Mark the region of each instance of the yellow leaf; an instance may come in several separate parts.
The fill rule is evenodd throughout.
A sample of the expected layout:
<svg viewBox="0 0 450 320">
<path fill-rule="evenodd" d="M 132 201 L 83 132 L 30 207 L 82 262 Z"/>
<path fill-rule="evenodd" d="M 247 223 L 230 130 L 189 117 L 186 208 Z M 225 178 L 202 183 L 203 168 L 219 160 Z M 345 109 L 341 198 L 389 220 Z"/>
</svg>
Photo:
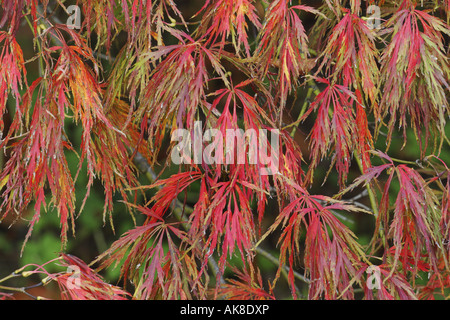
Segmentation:
<svg viewBox="0 0 450 320">
<path fill-rule="evenodd" d="M 0 181 L 0 190 L 2 189 L 5 184 L 6 184 L 9 179 L 9 175 L 8 175 Z"/>
</svg>

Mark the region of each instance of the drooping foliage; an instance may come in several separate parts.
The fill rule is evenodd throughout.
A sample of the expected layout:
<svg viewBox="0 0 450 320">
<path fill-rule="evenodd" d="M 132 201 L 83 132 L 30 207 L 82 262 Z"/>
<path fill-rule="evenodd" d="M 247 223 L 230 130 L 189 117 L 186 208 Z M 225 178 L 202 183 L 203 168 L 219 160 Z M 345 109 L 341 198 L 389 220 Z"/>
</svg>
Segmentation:
<svg viewBox="0 0 450 320">
<path fill-rule="evenodd" d="M 42 284 L 57 282 L 63 299 L 277 299 L 286 294 L 295 299 L 431 299 L 447 295 L 449 285 L 450 185 L 448 128 L 450 76 L 449 36 L 450 1 L 372 0 L 289 1 L 285 0 L 215 0 L 75 1 L 82 18 L 79 26 L 70 25 L 66 1 L 26 0 L 16 1 L 0 0 L 0 147 L 4 155 L 0 160 L 0 213 L 2 220 L 29 222 L 23 246 L 33 239 L 33 231 L 48 212 L 59 216 L 61 253 L 55 261 L 71 272 L 49 273 L 42 264 L 31 272 L 46 274 Z M 103 217 L 116 232 L 114 210 L 125 205 L 133 224 L 93 258 L 90 265 L 68 253 L 67 245 L 79 231 L 76 226 L 79 216 L 93 214 L 84 208 L 97 188 L 104 192 Z M 123 287 L 109 285 L 99 273 L 117 266 Z M 26 52 L 21 28 L 33 36 Z M 85 174 L 82 196 L 75 186 Z M 263 267 L 262 258 L 276 264 Z M 290 291 L 278 294 L 285 284 Z"/>
</svg>

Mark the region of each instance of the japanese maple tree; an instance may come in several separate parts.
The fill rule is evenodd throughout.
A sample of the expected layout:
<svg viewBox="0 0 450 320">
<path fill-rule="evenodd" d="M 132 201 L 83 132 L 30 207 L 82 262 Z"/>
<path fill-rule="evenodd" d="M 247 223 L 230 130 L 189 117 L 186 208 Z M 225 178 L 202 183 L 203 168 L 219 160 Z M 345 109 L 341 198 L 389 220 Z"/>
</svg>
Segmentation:
<svg viewBox="0 0 450 320">
<path fill-rule="evenodd" d="M 0 298 L 13 298 L 17 290 L 36 299 L 29 289 L 54 283 L 63 299 L 448 299 L 450 282 L 450 145 L 448 124 L 450 77 L 450 1 L 446 0 L 271 0 L 97 0 L 0 0 L 0 34 L 0 218 L 10 224 L 27 223 L 18 257 L 33 239 L 33 230 L 50 214 L 59 218 L 60 253 L 51 261 L 23 265 L 9 275 L 0 275 Z M 93 214 L 86 208 L 97 188 L 103 193 L 103 231 L 115 231 L 110 244 L 89 261 L 83 261 L 69 246 L 83 226 L 76 225 L 81 216 Z M 117 226 L 116 210 L 126 210 L 133 226 L 122 232 Z M 41 275 L 37 284 L 18 288 L 14 279 Z M 120 269 L 119 279 L 111 285 L 102 273 L 114 268 Z M 22 34 L 33 41 L 26 51 Z M 58 272 L 48 271 L 54 263 L 60 268 Z"/>
</svg>

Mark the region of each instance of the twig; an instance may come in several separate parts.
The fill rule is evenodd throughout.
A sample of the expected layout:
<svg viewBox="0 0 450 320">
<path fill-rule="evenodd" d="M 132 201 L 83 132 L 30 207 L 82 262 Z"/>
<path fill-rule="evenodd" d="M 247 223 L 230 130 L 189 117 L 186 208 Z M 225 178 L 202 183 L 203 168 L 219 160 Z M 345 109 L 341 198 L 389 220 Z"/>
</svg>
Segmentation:
<svg viewBox="0 0 450 320">
<path fill-rule="evenodd" d="M 0 290 L 4 290 L 8 291 L 19 292 L 25 294 L 30 297 L 34 299 L 34 300 L 38 300 L 40 298 L 38 297 L 33 295 L 28 292 L 27 291 L 27 290 L 44 285 L 43 281 L 39 282 L 39 283 L 25 287 L 21 287 L 19 288 L 0 285 Z"/>
<path fill-rule="evenodd" d="M 303 116 L 307 110 L 307 108 L 313 98 L 311 97 L 313 93 L 317 96 L 321 93 L 319 89 L 313 80 L 310 80 L 308 83 L 309 85 L 305 100 L 298 116 L 297 120 L 286 127 L 285 128 L 285 129 L 289 127 L 293 126 L 293 128 L 291 132 L 291 137 L 294 137 L 298 126 Z"/>
<path fill-rule="evenodd" d="M 347 200 L 343 200 L 347 202 L 352 202 L 360 199 L 361 198 L 362 198 L 368 195 L 368 192 L 366 188 L 365 190 L 364 190 L 360 193 L 353 197 Z"/>
<path fill-rule="evenodd" d="M 278 259 L 272 255 L 272 254 L 265 250 L 260 247 L 256 247 L 256 251 L 263 256 L 269 260 L 276 265 L 278 265 L 280 264 L 279 259 Z M 294 270 L 293 271 L 294 277 L 308 284 L 310 283 L 310 279 L 307 278 L 302 275 Z M 284 266 L 282 270 L 282 272 L 286 272 L 289 271 L 289 267 L 288 266 Z"/>
<path fill-rule="evenodd" d="M 372 208 L 369 207 L 359 202 L 355 201 L 351 201 L 347 200 L 346 202 L 350 203 L 363 209 L 367 211 L 372 212 Z"/>
<path fill-rule="evenodd" d="M 96 52 L 92 50 L 92 54 L 97 58 L 103 59 L 109 61 L 115 60 L 115 57 L 98 52 Z M 56 15 L 54 15 L 48 10 L 47 9 L 47 14 L 52 14 L 51 19 L 57 24 L 59 24 L 64 25 L 65 23 L 59 19 Z M 46 19 L 42 19 L 42 23 L 44 24 L 46 28 L 52 27 L 53 26 L 48 20 L 48 18 L 44 18 Z M 39 4 L 37 7 L 37 11 L 40 15 L 44 17 L 44 13 L 43 10 Z M 56 40 L 53 36 L 51 40 L 55 43 L 57 43 L 57 38 Z M 63 6 L 64 10 L 66 9 Z M 59 4 L 62 5 L 62 3 Z M 25 18 L 27 18 L 26 15 Z"/>
</svg>

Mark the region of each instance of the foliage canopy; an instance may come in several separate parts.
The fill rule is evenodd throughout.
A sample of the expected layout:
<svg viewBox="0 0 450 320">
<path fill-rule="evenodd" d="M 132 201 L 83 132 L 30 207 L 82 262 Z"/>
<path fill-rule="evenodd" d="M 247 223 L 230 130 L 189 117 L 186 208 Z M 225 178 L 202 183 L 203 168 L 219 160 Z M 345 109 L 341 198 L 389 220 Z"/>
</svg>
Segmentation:
<svg viewBox="0 0 450 320">
<path fill-rule="evenodd" d="M 33 231 L 46 217 L 45 210 L 59 217 L 61 255 L 45 264 L 26 265 L 0 281 L 4 299 L 15 289 L 1 283 L 17 276 L 44 274 L 40 284 L 58 283 L 62 299 L 422 299 L 447 298 L 450 284 L 450 155 L 448 133 L 450 66 L 449 62 L 450 0 L 327 0 L 323 1 L 209 0 L 198 1 L 142 0 L 93 1 L 1 0 L 0 33 L 0 165 L 0 213 L 3 221 L 28 221 L 23 247 L 33 240 Z M 232 155 L 228 162 L 191 161 L 177 166 L 171 156 L 178 146 L 171 138 L 179 128 L 193 133 L 201 120 L 200 130 L 225 137 L 230 129 L 256 133 L 260 140 L 265 132 L 278 132 L 278 144 L 268 143 L 266 156 L 277 157 L 277 168 L 271 175 L 262 170 L 267 162 L 261 156 L 256 163 L 238 160 L 238 150 L 250 152 L 252 145 L 245 139 L 229 148 L 203 134 L 202 147 L 213 141 L 215 154 Z M 79 231 L 75 226 L 80 216 L 93 214 L 86 209 L 96 188 L 104 192 L 103 219 L 116 232 L 115 212 L 125 207 L 133 224 L 88 263 L 68 252 L 67 246 Z M 112 286 L 99 274 L 115 266 L 120 269 L 120 282 Z M 65 23 L 71 14 L 69 4 L 82 11 L 79 27 Z M 18 38 L 26 31 L 34 44 L 27 52 Z M 46 266 L 56 262 L 68 270 L 49 272 Z M 262 258 L 275 264 L 275 268 L 266 268 Z M 73 285 L 74 267 L 81 282 Z M 377 276 L 377 288 L 372 287 L 373 271 Z M 79 193 L 79 180 L 86 182 Z"/>
</svg>

